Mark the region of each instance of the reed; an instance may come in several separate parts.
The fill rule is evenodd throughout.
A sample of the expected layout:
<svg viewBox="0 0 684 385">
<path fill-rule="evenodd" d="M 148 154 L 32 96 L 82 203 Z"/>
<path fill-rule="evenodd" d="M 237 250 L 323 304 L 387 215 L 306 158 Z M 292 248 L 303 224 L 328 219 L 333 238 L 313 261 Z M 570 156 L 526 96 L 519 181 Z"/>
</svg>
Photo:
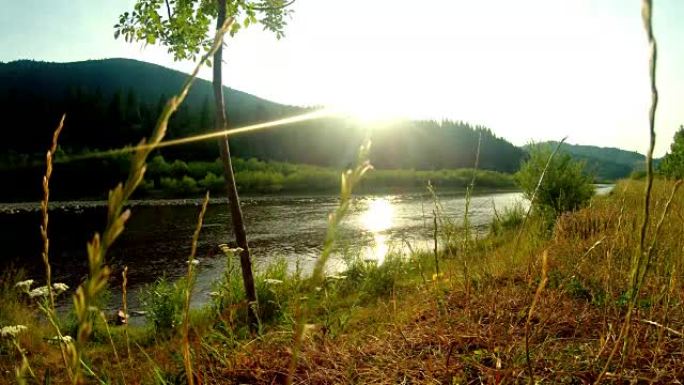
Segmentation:
<svg viewBox="0 0 684 385">
<path fill-rule="evenodd" d="M 535 383 L 534 378 L 534 372 L 532 367 L 530 351 L 530 342 L 529 344 L 530 337 L 531 321 L 536 307 L 541 298 L 541 295 L 548 281 L 548 251 L 544 250 L 542 257 L 542 265 L 541 278 L 532 302 L 529 308 L 525 325 L 525 352 L 528 374 L 529 378 L 527 383 L 531 385 Z"/>
<path fill-rule="evenodd" d="M 126 351 L 129 364 L 132 364 L 132 359 L 130 347 L 129 326 L 129 317 L 127 295 L 128 273 L 128 267 L 124 266 L 122 273 L 122 298 L 124 330 L 124 335 L 126 343 Z"/>
<path fill-rule="evenodd" d="M 190 306 L 194 277 L 194 267 L 196 263 L 195 259 L 199 237 L 209 201 L 210 195 L 207 191 L 197 220 L 195 231 L 192 236 L 191 251 L 188 258 L 187 280 L 184 292 L 183 327 L 183 334 L 182 338 L 183 352 L 183 359 L 188 385 L 194 385 L 194 379 L 192 365 L 192 360 L 189 335 L 190 319 Z"/>
<path fill-rule="evenodd" d="M 63 336 L 56 319 L 54 289 L 52 283 L 52 276 L 51 267 L 49 259 L 49 237 L 48 232 L 50 192 L 49 183 L 52 175 L 54 155 L 57 149 L 59 136 L 63 128 L 66 115 L 63 114 L 53 134 L 50 148 L 46 153 L 46 170 L 42 180 L 43 196 L 40 206 L 42 221 L 40 228 L 43 248 L 41 255 L 45 270 L 45 275 L 48 305 L 41 305 L 41 308 L 52 326 L 59 339 L 63 341 Z M 68 363 L 65 345 L 60 343 L 59 345 L 63 363 L 66 369 L 68 377 L 72 380 L 73 375 Z"/>
<path fill-rule="evenodd" d="M 467 303 L 470 296 L 471 285 L 469 270 L 470 242 L 471 244 L 471 228 L 469 214 L 471 200 L 475 185 L 477 171 L 479 163 L 482 135 L 480 132 L 475 158 L 472 178 L 466 190 L 463 223 L 462 255 L 462 266 L 464 283 L 466 295 L 466 301 Z"/>
</svg>

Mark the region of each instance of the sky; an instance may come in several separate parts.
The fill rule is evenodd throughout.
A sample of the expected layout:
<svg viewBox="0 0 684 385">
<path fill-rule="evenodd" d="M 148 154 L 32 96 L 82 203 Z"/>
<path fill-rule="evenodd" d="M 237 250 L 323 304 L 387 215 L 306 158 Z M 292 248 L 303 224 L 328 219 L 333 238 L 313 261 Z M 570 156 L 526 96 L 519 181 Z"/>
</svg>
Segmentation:
<svg viewBox="0 0 684 385">
<path fill-rule="evenodd" d="M 273 34 L 253 26 L 228 40 L 224 78 L 225 85 L 271 100 L 292 105 L 329 105 L 364 116 L 462 120 L 491 128 L 494 133 L 520 146 L 531 141 L 559 140 L 567 135 L 570 143 L 617 147 L 645 153 L 648 147 L 648 108 L 650 102 L 647 45 L 640 12 L 640 0 L 295 0 L 284 38 L 278 41 Z M 0 0 L 0 61 L 27 59 L 63 62 L 118 57 L 138 59 L 188 72 L 195 66 L 189 62 L 174 62 L 165 48 L 125 42 L 113 38 L 113 26 L 122 12 L 132 9 L 135 0 Z M 655 0 L 654 27 L 659 46 L 658 73 L 660 100 L 656 122 L 657 141 L 655 155 L 662 156 L 668 149 L 676 129 L 684 122 L 684 22 L 684 0 Z M 208 79 L 211 73 L 207 68 L 200 75 Z"/>
</svg>

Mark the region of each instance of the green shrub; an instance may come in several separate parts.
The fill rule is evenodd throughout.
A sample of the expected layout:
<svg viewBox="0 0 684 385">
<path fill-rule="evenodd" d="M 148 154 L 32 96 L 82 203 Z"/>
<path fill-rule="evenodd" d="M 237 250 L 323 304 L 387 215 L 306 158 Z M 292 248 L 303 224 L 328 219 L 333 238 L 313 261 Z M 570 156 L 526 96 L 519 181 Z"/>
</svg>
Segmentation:
<svg viewBox="0 0 684 385">
<path fill-rule="evenodd" d="M 184 297 L 185 281 L 172 282 L 162 277 L 142 290 L 140 297 L 141 303 L 146 313 L 146 318 L 150 321 L 156 332 L 165 335 L 169 334 L 181 323 L 184 303 Z"/>
<path fill-rule="evenodd" d="M 158 156 L 153 157 L 151 161 L 148 162 L 147 167 L 147 176 L 154 179 L 160 179 L 161 177 L 170 175 L 171 171 L 171 165 L 167 163 L 161 155 L 156 155 Z"/>
<path fill-rule="evenodd" d="M 647 174 L 645 170 L 635 170 L 631 172 L 629 176 L 629 179 L 634 180 L 642 180 L 646 178 Z"/>
<path fill-rule="evenodd" d="M 544 178 L 536 194 L 533 208 L 543 214 L 549 214 L 555 217 L 566 211 L 573 211 L 587 204 L 594 192 L 592 176 L 584 173 L 584 162 L 574 161 L 569 154 L 561 152 L 555 154 L 546 168 L 547 163 L 552 153 L 552 149 L 548 146 L 538 146 L 531 146 L 529 159 L 523 163 L 520 169 L 515 175 L 515 179 L 527 199 L 531 199 L 535 193 L 539 181 L 545 169 Z"/>
<path fill-rule="evenodd" d="M 196 193 L 198 190 L 198 184 L 193 178 L 186 175 L 181 178 L 180 180 L 172 178 L 164 177 L 160 179 L 160 187 L 164 190 L 171 193 L 179 195 L 188 195 Z"/>
<path fill-rule="evenodd" d="M 659 171 L 668 178 L 673 179 L 680 179 L 684 178 L 684 126 L 680 126 L 680 127 L 675 134 L 669 151 L 663 158 L 659 166 Z"/>
<path fill-rule="evenodd" d="M 207 189 L 213 192 L 225 190 L 225 181 L 223 177 L 218 176 L 212 172 L 208 172 L 204 177 L 199 183 L 199 184 L 203 189 Z"/>
<path fill-rule="evenodd" d="M 490 230 L 493 234 L 498 235 L 506 231 L 518 228 L 524 221 L 526 211 L 521 202 L 517 202 L 512 206 L 506 207 L 500 212 L 495 211 L 495 215 L 490 226 Z"/>
<path fill-rule="evenodd" d="M 184 161 L 178 160 L 176 160 L 171 164 L 170 169 L 170 174 L 176 178 L 180 178 L 188 174 L 189 170 L 188 166 Z"/>
</svg>

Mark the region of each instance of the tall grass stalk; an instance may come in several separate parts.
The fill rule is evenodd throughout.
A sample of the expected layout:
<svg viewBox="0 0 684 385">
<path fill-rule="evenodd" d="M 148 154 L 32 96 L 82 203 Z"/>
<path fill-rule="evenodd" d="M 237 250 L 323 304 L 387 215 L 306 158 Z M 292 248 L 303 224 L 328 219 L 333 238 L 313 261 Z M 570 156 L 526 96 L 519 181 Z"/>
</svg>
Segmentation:
<svg viewBox="0 0 684 385">
<path fill-rule="evenodd" d="M 315 263 L 313 271 L 308 283 L 306 286 L 312 295 L 316 288 L 321 286 L 324 280 L 324 273 L 327 262 L 331 255 L 337 238 L 337 232 L 339 225 L 347 213 L 351 202 L 353 189 L 368 171 L 372 169 L 369 161 L 370 145 L 370 140 L 366 139 L 365 143 L 360 147 L 355 168 L 346 170 L 341 176 L 340 201 L 337 208 L 329 215 L 326 235 L 321 254 Z M 298 354 L 304 334 L 306 320 L 308 319 L 309 309 L 306 303 L 297 305 L 295 320 L 292 354 L 288 370 L 286 381 L 286 385 L 291 385 L 296 369 Z"/>
<path fill-rule="evenodd" d="M 103 322 L 110 344 L 113 353 L 115 358 L 118 369 L 119 369 L 123 385 L 126 385 L 125 375 L 117 349 L 112 337 L 111 333 L 106 316 L 103 311 L 99 313 L 101 319 Z"/>
<path fill-rule="evenodd" d="M 440 275 L 439 263 L 438 248 L 438 218 L 436 210 L 433 210 L 433 237 L 434 247 L 433 251 L 435 264 L 435 278 Z"/>
<path fill-rule="evenodd" d="M 55 297 L 52 282 L 51 266 L 49 260 L 49 237 L 48 233 L 49 213 L 49 204 L 50 192 L 49 183 L 53 170 L 54 155 L 57 149 L 58 139 L 64 125 L 66 114 L 63 114 L 53 134 L 50 148 L 46 153 L 46 170 L 42 180 L 43 196 L 40 205 L 42 220 L 40 230 L 43 246 L 42 254 L 41 255 L 45 270 L 45 277 L 48 294 L 48 304 L 41 307 L 60 340 L 64 339 L 56 319 L 55 304 Z M 68 364 L 67 354 L 66 349 L 64 344 L 60 343 L 61 356 L 69 378 L 72 379 L 72 372 Z"/>
<path fill-rule="evenodd" d="M 528 382 L 530 385 L 534 384 L 534 372 L 532 366 L 529 345 L 531 321 L 535 308 L 541 297 L 541 295 L 548 281 L 548 251 L 544 250 L 542 257 L 542 270 L 540 282 L 535 293 L 535 295 L 529 309 L 525 326 L 525 347 L 526 361 L 529 379 Z"/>
<path fill-rule="evenodd" d="M 466 303 L 469 303 L 470 291 L 470 279 L 468 266 L 469 264 L 469 251 L 471 234 L 470 233 L 470 227 L 469 212 L 471 199 L 475 184 L 480 154 L 482 134 L 480 131 L 477 148 L 474 166 L 470 183 L 466 189 L 463 225 L 462 256 L 462 262 L 463 276 L 466 295 Z"/>
<path fill-rule="evenodd" d="M 201 59 L 177 95 L 168 100 L 159 117 L 155 128 L 148 142 L 143 139 L 132 156 L 128 179 L 123 184 L 119 183 L 114 189 L 109 192 L 107 222 L 102 236 L 97 232 L 87 246 L 89 270 L 88 278 L 77 290 L 74 296 L 74 307 L 78 323 L 78 329 L 76 341 L 71 347 L 71 368 L 74 374 L 73 379 L 74 384 L 81 384 L 85 382 L 81 369 L 84 355 L 84 346 L 93 330 L 93 310 L 96 309 L 95 301 L 105 288 L 110 274 L 111 270 L 105 263 L 106 252 L 123 231 L 126 222 L 130 216 L 130 210 L 124 210 L 124 206 L 143 178 L 146 167 L 145 163 L 148 156 L 156 145 L 160 143 L 165 135 L 170 118 L 186 97 L 200 69 L 206 61 L 222 44 L 223 36 L 227 31 L 232 23 L 232 19 L 228 19 L 217 31 L 211 48 Z"/>
<path fill-rule="evenodd" d="M 42 258 L 45 269 L 45 277 L 48 294 L 50 311 L 54 313 L 55 307 L 54 294 L 51 279 L 51 267 L 49 261 L 49 246 L 48 225 L 49 219 L 48 208 L 50 194 L 49 183 L 53 170 L 53 158 L 57 148 L 58 139 L 63 127 L 66 114 L 64 114 L 60 120 L 57 127 L 54 131 L 50 148 L 46 154 L 46 171 L 42 181 L 43 194 L 43 198 L 40 204 L 42 218 L 42 222 L 40 228 L 41 236 L 43 243 Z"/>
<path fill-rule="evenodd" d="M 190 310 L 190 304 L 193 285 L 194 275 L 195 256 L 197 249 L 198 241 L 209 201 L 210 195 L 207 191 L 197 221 L 195 230 L 193 234 L 190 254 L 188 260 L 187 280 L 184 295 L 185 295 L 183 323 L 183 360 L 185 368 L 187 380 L 189 385 L 194 385 L 194 379 L 193 375 L 189 336 Z"/>
<path fill-rule="evenodd" d="M 128 331 L 129 323 L 129 317 L 127 301 L 127 285 L 128 267 L 124 266 L 122 273 L 122 303 L 124 315 L 123 314 L 124 320 L 124 334 L 126 342 L 127 357 L 130 365 L 132 361 L 130 346 L 129 329 Z"/>
<path fill-rule="evenodd" d="M 618 337 L 614 346 L 609 355 L 603 368 L 596 379 L 595 384 L 599 384 L 605 375 L 618 349 L 620 342 L 624 340 L 624 346 L 626 346 L 631 322 L 631 317 L 637 301 L 640 288 L 647 271 L 642 266 L 652 259 L 647 253 L 651 253 L 653 249 L 645 250 L 647 230 L 649 225 L 650 213 L 650 203 L 653 184 L 653 153 L 656 139 L 655 128 L 655 119 L 658 103 L 658 92 L 656 82 L 657 44 L 653 31 L 652 16 L 653 9 L 652 0 L 642 0 L 642 18 L 649 46 L 649 69 L 651 100 L 649 111 L 649 146 L 646 159 L 647 173 L 646 184 L 644 192 L 643 220 L 641 224 L 638 253 L 633 257 L 630 275 L 630 299 L 627 311 Z M 663 213 L 664 218 L 671 201 L 671 197 Z M 673 189 L 673 196 L 677 189 L 678 184 Z M 656 234 L 653 239 L 655 243 Z"/>
</svg>

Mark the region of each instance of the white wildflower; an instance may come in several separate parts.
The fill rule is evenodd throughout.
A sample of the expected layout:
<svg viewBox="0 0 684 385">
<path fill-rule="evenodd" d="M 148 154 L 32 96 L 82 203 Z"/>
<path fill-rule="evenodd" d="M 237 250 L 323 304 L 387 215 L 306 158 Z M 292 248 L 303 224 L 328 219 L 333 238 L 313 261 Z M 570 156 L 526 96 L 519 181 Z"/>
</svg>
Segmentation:
<svg viewBox="0 0 684 385">
<path fill-rule="evenodd" d="M 55 336 L 51 338 L 48 339 L 48 342 L 57 344 L 61 342 L 61 343 L 68 344 L 73 343 L 73 339 L 70 335 L 65 335 L 60 338 L 59 336 Z"/>
<path fill-rule="evenodd" d="M 227 255 L 236 255 L 240 254 L 243 250 L 242 248 L 238 247 L 234 248 L 230 248 L 227 244 L 220 244 L 219 247 L 222 252 Z"/>
<path fill-rule="evenodd" d="M 22 281 L 16 283 L 15 286 L 17 288 L 27 293 L 34 282 L 34 280 L 30 279 Z"/>
<path fill-rule="evenodd" d="M 347 276 L 343 275 L 330 275 L 326 277 L 327 279 L 338 280 L 342 280 L 347 278 Z"/>
<path fill-rule="evenodd" d="M 30 298 L 41 297 L 43 297 L 48 295 L 48 287 L 46 286 L 41 286 L 30 291 L 28 294 Z"/>
<path fill-rule="evenodd" d="M 190 263 L 194 266 L 195 266 L 199 265 L 200 261 L 198 259 L 194 259 L 191 261 L 189 261 L 185 263 Z"/>
<path fill-rule="evenodd" d="M 0 331 L 0 336 L 3 338 L 16 338 L 18 334 L 24 331 L 28 330 L 28 328 L 24 325 L 16 325 L 12 326 L 6 326 L 1 328 Z"/>
<path fill-rule="evenodd" d="M 274 279 L 264 279 L 264 282 L 270 285 L 275 285 L 282 284 L 283 282 L 282 280 Z"/>
<path fill-rule="evenodd" d="M 56 294 L 60 294 L 68 290 L 69 288 L 69 286 L 63 283 L 54 283 L 52 286 Z"/>
</svg>

